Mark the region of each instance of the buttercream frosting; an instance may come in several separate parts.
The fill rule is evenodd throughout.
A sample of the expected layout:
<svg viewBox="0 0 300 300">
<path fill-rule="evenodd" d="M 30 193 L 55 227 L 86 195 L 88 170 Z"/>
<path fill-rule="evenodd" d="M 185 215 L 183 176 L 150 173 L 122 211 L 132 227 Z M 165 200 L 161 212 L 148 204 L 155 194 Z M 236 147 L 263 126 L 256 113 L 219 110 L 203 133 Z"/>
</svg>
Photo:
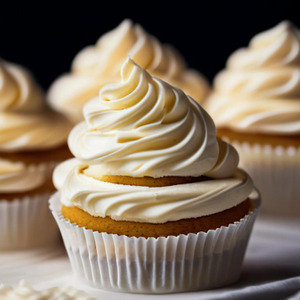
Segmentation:
<svg viewBox="0 0 300 300">
<path fill-rule="evenodd" d="M 33 288 L 32 285 L 23 280 L 21 280 L 18 286 L 14 288 L 10 286 L 2 284 L 0 286 L 0 299 L 11 300 L 59 300 L 57 299 L 66 300 L 91 300 L 96 299 L 79 290 L 75 288 L 70 286 L 62 287 L 58 287 L 58 286 L 46 289 L 40 290 Z"/>
<path fill-rule="evenodd" d="M 0 158 L 0 193 L 4 194 L 7 193 L 17 193 L 29 191 L 34 189 L 42 185 L 50 177 L 55 165 L 54 162 L 44 163 L 38 164 L 26 165 L 21 162 L 14 162 L 4 159 L 6 160 Z"/>
<path fill-rule="evenodd" d="M 82 112 L 83 105 L 91 98 L 97 95 L 99 89 L 107 83 L 116 82 L 120 81 L 120 69 L 124 61 L 129 55 L 137 63 L 152 74 L 182 89 L 188 94 L 201 103 L 208 92 L 208 85 L 205 79 L 196 71 L 187 68 L 182 57 L 175 49 L 168 45 L 162 45 L 157 39 L 150 35 L 139 25 L 135 25 L 129 20 L 124 20 L 118 27 L 102 36 L 94 46 L 89 46 L 80 51 L 73 60 L 71 72 L 57 79 L 50 88 L 48 95 L 49 103 L 57 110 L 67 115 L 76 123 L 83 119 Z"/>
<path fill-rule="evenodd" d="M 60 185 L 58 178 L 66 178 L 62 190 L 61 201 L 64 206 L 75 206 L 80 208 L 94 216 L 103 217 L 109 216 L 115 220 L 122 220 L 139 222 L 162 223 L 187 218 L 193 218 L 213 214 L 233 207 L 247 198 L 253 189 L 252 183 L 249 177 L 245 172 L 238 170 L 233 177 L 205 181 L 164 187 L 152 187 L 115 184 L 102 181 L 86 175 L 83 171 L 86 165 L 78 165 L 78 161 L 68 161 L 61 165 L 56 170 L 54 176 L 58 188 Z M 73 167 L 70 173 L 70 166 L 74 166 Z"/>
<path fill-rule="evenodd" d="M 38 165 L 26 165 L 21 162 L 12 162 L 6 159 L 1 159 L 1 152 L 12 152 L 29 151 L 50 149 L 61 145 L 66 142 L 68 134 L 71 128 L 71 124 L 62 116 L 54 112 L 47 108 L 44 102 L 44 95 L 41 89 L 34 80 L 29 72 L 22 67 L 2 60 L 0 60 L 0 193 L 18 192 L 31 190 L 41 185 L 49 176 L 50 172 L 53 168 L 50 163 Z"/>
<path fill-rule="evenodd" d="M 218 149 L 218 144 L 215 135 L 215 128 L 211 119 L 204 110 L 180 90 L 156 78 L 152 77 L 129 59 L 124 63 L 121 73 L 121 83 L 108 84 L 101 89 L 99 96 L 88 102 L 84 108 L 85 121 L 76 126 L 70 133 L 68 141 L 71 152 L 78 158 L 83 161 L 91 162 L 85 173 L 91 176 L 101 173 L 139 177 L 148 176 L 154 177 L 171 176 L 199 176 L 212 168 L 216 164 Z"/>
<path fill-rule="evenodd" d="M 300 31 L 289 22 L 285 21 L 273 28 L 256 36 L 251 40 L 248 48 L 239 49 L 229 57 L 226 68 L 217 75 L 214 81 L 214 89 L 205 106 L 213 118 L 217 126 L 250 133 L 260 133 L 281 135 L 300 135 Z"/>
<path fill-rule="evenodd" d="M 0 60 L 0 152 L 11 152 L 33 150 L 38 150 L 49 149 L 60 145 L 65 142 L 71 127 L 68 121 L 62 116 L 49 110 L 46 106 L 44 102 L 43 94 L 40 88 L 35 82 L 29 72 L 20 66 Z"/>
<path fill-rule="evenodd" d="M 66 206 L 76 206 L 95 216 L 108 216 L 116 220 L 158 223 L 207 215 L 228 209 L 245 200 L 253 189 L 252 181 L 247 174 L 237 169 L 238 155 L 233 147 L 216 138 L 215 126 L 208 114 L 191 98 L 178 89 L 151 75 L 134 63 L 131 59 L 127 59 L 121 68 L 121 82 L 105 85 L 101 90 L 98 97 L 91 100 L 84 108 L 85 121 L 77 125 L 71 132 L 68 140 L 70 149 L 76 158 L 67 161 L 59 165 L 54 172 L 54 184 L 61 193 L 61 202 Z M 210 176 L 211 180 L 165 187 L 152 187 L 116 184 L 101 181 L 102 175 L 116 175 L 136 177 L 150 176 L 156 178 L 168 176 Z"/>
</svg>

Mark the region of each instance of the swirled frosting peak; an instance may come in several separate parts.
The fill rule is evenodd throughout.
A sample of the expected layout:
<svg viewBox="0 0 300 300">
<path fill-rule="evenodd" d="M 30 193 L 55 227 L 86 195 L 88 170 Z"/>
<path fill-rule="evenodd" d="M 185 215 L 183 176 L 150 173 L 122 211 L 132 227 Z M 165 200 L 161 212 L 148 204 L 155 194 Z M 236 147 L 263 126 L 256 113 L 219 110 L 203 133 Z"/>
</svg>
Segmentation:
<svg viewBox="0 0 300 300">
<path fill-rule="evenodd" d="M 43 94 L 40 88 L 34 81 L 30 75 L 27 71 L 13 64 L 0 60 L 0 112 L 9 110 L 12 111 L 23 111 L 23 112 L 39 110 L 43 104 L 42 100 L 43 98 Z"/>
<path fill-rule="evenodd" d="M 134 63 L 131 59 L 127 59 L 123 65 L 121 72 L 121 82 L 106 85 L 101 90 L 99 96 L 88 102 L 84 108 L 84 116 L 86 121 L 76 126 L 69 136 L 69 146 L 73 154 L 78 158 L 90 164 L 85 172 L 90 175 L 97 174 L 104 172 L 114 175 L 122 175 L 138 177 L 145 176 L 157 177 L 168 176 L 199 176 L 210 170 L 215 165 L 218 155 L 218 146 L 215 134 L 215 128 L 213 122 L 203 109 L 180 90 L 156 78 L 151 77 L 147 72 Z"/>
<path fill-rule="evenodd" d="M 220 127 L 227 127 L 239 131 L 243 131 L 251 133 L 261 133 L 281 135 L 300 135 L 300 33 L 298 29 L 288 21 L 284 21 L 274 28 L 259 34 L 250 41 L 249 47 L 240 49 L 233 53 L 228 60 L 226 69 L 217 75 L 214 82 L 214 90 L 207 102 L 206 107 L 216 123 Z"/>
<path fill-rule="evenodd" d="M 0 152 L 9 152 L 33 150 L 48 149 L 60 145 L 66 141 L 68 133 L 71 129 L 71 125 L 65 118 L 58 114 L 51 111 L 46 107 L 44 99 L 44 94 L 31 75 L 27 70 L 20 66 L 0 60 Z"/>
<path fill-rule="evenodd" d="M 194 100 L 179 89 L 151 75 L 128 58 L 122 66 L 120 82 L 106 85 L 100 90 L 99 96 L 88 102 L 84 108 L 85 121 L 74 127 L 69 136 L 69 147 L 76 158 L 67 161 L 58 166 L 54 173 L 54 184 L 61 192 L 61 202 L 67 206 L 76 206 L 95 216 L 103 217 L 108 216 L 116 220 L 158 223 L 212 214 L 233 207 L 247 198 L 252 189 L 252 182 L 245 172 L 237 170 L 238 156 L 234 148 L 216 138 L 215 127 L 211 118 Z M 203 181 L 164 187 L 150 187 L 108 183 L 101 179 L 106 175 L 116 175 L 134 177 L 149 177 L 156 178 L 169 176 L 202 177 Z"/>
<path fill-rule="evenodd" d="M 83 105 L 91 98 L 97 95 L 99 89 L 107 83 L 118 82 L 120 78 L 120 69 L 124 60 L 129 56 L 133 58 L 140 66 L 147 70 L 153 75 L 163 79 L 172 84 L 179 87 L 195 99 L 201 102 L 208 92 L 208 85 L 205 79 L 196 71 L 187 68 L 183 59 L 177 51 L 170 46 L 161 44 L 157 39 L 145 32 L 141 26 L 133 24 L 130 20 L 124 20 L 118 27 L 102 36 L 94 46 L 87 47 L 77 54 L 72 64 L 72 68 L 71 73 L 62 76 L 54 82 L 49 91 L 48 96 L 50 104 L 57 110 L 64 113 L 77 123 L 83 119 L 82 112 Z"/>
</svg>

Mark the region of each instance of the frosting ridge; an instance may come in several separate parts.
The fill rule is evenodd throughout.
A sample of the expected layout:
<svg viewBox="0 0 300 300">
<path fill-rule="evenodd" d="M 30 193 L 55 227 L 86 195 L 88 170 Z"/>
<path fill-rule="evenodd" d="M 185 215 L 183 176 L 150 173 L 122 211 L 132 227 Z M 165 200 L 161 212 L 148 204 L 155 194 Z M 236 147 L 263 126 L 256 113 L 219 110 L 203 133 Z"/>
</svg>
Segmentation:
<svg viewBox="0 0 300 300">
<path fill-rule="evenodd" d="M 228 59 L 226 69 L 220 72 L 216 77 L 214 81 L 214 91 L 208 99 L 206 103 L 206 108 L 213 118 L 217 126 L 222 127 L 227 127 L 239 131 L 243 131 L 253 133 L 280 134 L 296 135 L 300 134 L 300 31 L 290 23 L 286 21 L 281 23 L 274 28 L 259 34 L 250 41 L 249 47 L 240 49 L 233 53 Z"/>
<path fill-rule="evenodd" d="M 249 176 L 244 172 L 240 170 L 236 171 L 233 177 L 169 186 L 163 188 L 159 187 L 136 186 L 108 183 L 85 175 L 83 171 L 86 165 L 80 165 L 76 159 L 67 161 L 59 166 L 55 171 L 54 176 L 54 182 L 57 187 L 61 187 L 61 201 L 64 206 L 75 206 L 80 208 L 92 215 L 98 217 L 104 217 L 109 216 L 115 220 L 122 220 L 139 222 L 162 223 L 188 218 L 194 218 L 208 215 L 228 209 L 235 206 L 245 200 L 252 191 L 253 185 Z M 66 177 L 63 188 L 59 179 Z"/>
<path fill-rule="evenodd" d="M 65 142 L 71 126 L 67 120 L 63 116 L 51 111 L 45 106 L 43 93 L 39 86 L 37 85 L 28 71 L 20 66 L 3 61 L 0 61 L 0 152 L 9 152 L 33 150 L 49 149 L 53 147 L 58 146 Z"/>
<path fill-rule="evenodd" d="M 14 162 L 6 160 L 0 158 L 0 193 L 6 194 L 7 193 L 17 193 L 29 191 L 34 189 L 42 185 L 49 177 L 54 168 L 54 162 L 50 163 L 45 163 L 37 165 L 26 165 L 21 162 Z"/>
<path fill-rule="evenodd" d="M 84 108 L 84 114 L 86 122 L 81 123 L 72 130 L 69 136 L 69 146 L 72 153 L 82 161 L 86 161 L 90 164 L 85 173 L 91 175 L 101 173 L 104 169 L 107 174 L 139 177 L 148 176 L 154 177 L 171 176 L 200 176 L 213 167 L 217 161 L 218 145 L 215 135 L 215 127 L 210 117 L 189 97 L 180 90 L 156 78 L 152 78 L 148 73 L 135 64 L 129 58 L 123 65 L 121 73 L 121 82 L 107 85 L 102 88 L 98 97 L 88 102 Z"/>
<path fill-rule="evenodd" d="M 48 95 L 49 103 L 57 110 L 64 113 L 77 123 L 83 119 L 81 111 L 84 104 L 91 98 L 96 96 L 100 88 L 107 83 L 118 82 L 120 78 L 120 69 L 124 61 L 129 56 L 143 68 L 148 70 L 151 74 L 179 87 L 198 101 L 202 101 L 207 94 L 208 90 L 208 85 L 205 79 L 196 71 L 187 68 L 183 59 L 179 53 L 172 47 L 168 45 L 163 45 L 155 38 L 147 33 L 140 25 L 135 25 L 131 20 L 124 20 L 118 27 L 102 36 L 94 46 L 89 46 L 80 51 L 73 60 L 71 73 L 64 75 L 56 80 L 50 88 Z"/>
</svg>

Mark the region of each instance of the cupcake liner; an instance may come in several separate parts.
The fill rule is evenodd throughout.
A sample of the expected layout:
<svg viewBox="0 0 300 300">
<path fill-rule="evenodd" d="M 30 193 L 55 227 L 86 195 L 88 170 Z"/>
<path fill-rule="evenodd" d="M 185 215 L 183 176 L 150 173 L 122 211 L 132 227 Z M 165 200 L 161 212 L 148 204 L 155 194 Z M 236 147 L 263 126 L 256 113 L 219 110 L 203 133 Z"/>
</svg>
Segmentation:
<svg viewBox="0 0 300 300">
<path fill-rule="evenodd" d="M 57 241 L 59 237 L 59 233 L 57 227 L 49 210 L 48 205 L 49 193 L 44 193 L 46 194 L 11 200 L 0 200 L 0 250 L 5 250 L 20 249 L 47 245 Z"/>
<path fill-rule="evenodd" d="M 61 211 L 60 196 L 57 192 L 50 199 L 50 208 L 60 229 L 70 261 L 73 272 L 77 276 L 78 281 L 94 288 L 137 293 L 170 293 L 214 288 L 230 284 L 239 278 L 243 259 L 248 240 L 257 214 L 260 200 L 258 194 L 253 197 L 254 210 L 238 222 L 211 231 L 192 234 L 156 238 L 132 237 L 121 235 L 96 232 L 73 224 L 62 216 Z"/>
<path fill-rule="evenodd" d="M 261 194 L 262 200 L 262 213 L 284 216 L 300 216 L 300 147 L 287 147 L 256 144 L 252 145 L 246 142 L 241 143 L 236 140 L 231 143 L 235 146 L 239 153 L 240 159 L 240 166 L 248 172 L 252 178 L 256 187 L 257 187 Z"/>
</svg>

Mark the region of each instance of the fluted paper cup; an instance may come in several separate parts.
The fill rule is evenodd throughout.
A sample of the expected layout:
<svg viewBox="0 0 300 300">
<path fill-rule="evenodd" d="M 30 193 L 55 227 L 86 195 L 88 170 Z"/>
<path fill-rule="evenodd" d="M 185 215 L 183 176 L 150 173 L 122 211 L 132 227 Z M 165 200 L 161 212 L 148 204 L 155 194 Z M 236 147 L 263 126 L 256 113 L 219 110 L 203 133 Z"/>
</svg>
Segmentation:
<svg viewBox="0 0 300 300">
<path fill-rule="evenodd" d="M 28 248 L 48 245 L 58 240 L 59 236 L 59 232 L 48 207 L 48 201 L 50 196 L 49 192 L 45 194 L 11 200 L 0 200 L 0 250 L 7 250 Z"/>
<path fill-rule="evenodd" d="M 50 199 L 50 208 L 60 229 L 74 274 L 80 282 L 94 288 L 125 292 L 142 293 L 167 293 L 209 289 L 224 286 L 234 282 L 239 278 L 243 259 L 248 241 L 258 210 L 260 200 L 258 194 L 253 198 L 254 208 L 250 213 L 238 222 L 214 230 L 192 234 L 154 238 L 135 237 L 97 232 L 80 227 L 64 218 L 61 213 L 60 194 L 56 193 Z"/>
<path fill-rule="evenodd" d="M 242 143 L 234 140 L 232 143 L 239 153 L 240 159 L 240 166 L 247 171 L 252 178 L 256 187 L 259 189 L 262 199 L 262 213 L 283 216 L 300 216 L 300 147 L 288 147 L 265 145 L 256 144 L 252 145 L 246 142 Z"/>
</svg>

